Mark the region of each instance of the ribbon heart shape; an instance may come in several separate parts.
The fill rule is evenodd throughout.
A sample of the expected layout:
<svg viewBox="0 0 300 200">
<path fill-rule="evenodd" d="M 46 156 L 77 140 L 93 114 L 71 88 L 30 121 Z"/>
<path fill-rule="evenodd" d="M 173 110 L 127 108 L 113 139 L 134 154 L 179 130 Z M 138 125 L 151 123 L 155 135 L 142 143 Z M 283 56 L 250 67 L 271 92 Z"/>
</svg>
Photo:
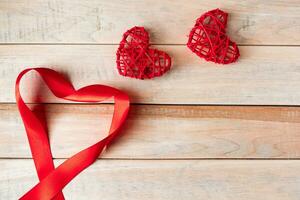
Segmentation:
<svg viewBox="0 0 300 200">
<path fill-rule="evenodd" d="M 229 37 L 226 34 L 226 30 L 227 20 L 228 14 L 219 9 L 215 9 L 205 13 L 201 17 L 197 19 L 195 26 L 193 27 L 190 33 L 189 38 L 187 45 L 190 50 L 200 57 L 213 62 L 221 64 L 227 64 L 232 63 L 236 61 L 240 55 L 239 50 L 235 42 L 231 41 Z"/>
<path fill-rule="evenodd" d="M 53 70 L 46 68 L 30 68 L 21 72 L 17 78 L 15 92 L 17 105 L 23 121 L 29 142 L 32 155 L 40 182 L 19 199 L 24 200 L 48 200 L 52 199 L 59 200 L 63 200 L 64 198 L 62 190 L 66 185 L 82 171 L 96 161 L 98 157 L 106 146 L 110 144 L 114 138 L 119 135 L 121 127 L 125 121 L 129 110 L 129 99 L 127 95 L 121 91 L 111 87 L 102 85 L 90 85 L 77 90 L 75 90 L 72 84 L 63 78 L 60 74 Z M 21 96 L 19 87 L 21 78 L 28 72 L 32 70 L 38 72 L 38 73 L 55 96 L 59 98 L 76 102 L 99 102 L 107 99 L 113 97 L 115 102 L 114 107 L 114 111 L 108 136 L 74 155 L 55 168 L 53 161 L 47 132 L 42 124 L 44 123 L 35 115 L 24 102 Z"/>
<path fill-rule="evenodd" d="M 133 28 L 124 33 L 118 49 L 116 54 L 118 59 L 116 61 L 119 74 L 125 76 L 140 79 L 150 79 L 156 77 L 161 76 L 169 70 L 171 66 L 171 60 L 170 56 L 166 53 L 162 51 L 155 49 L 149 48 L 149 35 L 147 31 L 142 27 L 133 27 Z"/>
</svg>

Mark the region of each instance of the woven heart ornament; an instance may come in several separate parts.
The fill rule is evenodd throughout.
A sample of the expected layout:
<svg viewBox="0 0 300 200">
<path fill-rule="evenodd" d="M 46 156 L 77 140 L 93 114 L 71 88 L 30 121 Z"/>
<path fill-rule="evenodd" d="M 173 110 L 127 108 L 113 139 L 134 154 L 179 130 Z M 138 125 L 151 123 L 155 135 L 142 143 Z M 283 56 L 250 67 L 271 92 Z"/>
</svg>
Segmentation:
<svg viewBox="0 0 300 200">
<path fill-rule="evenodd" d="M 187 45 L 194 53 L 205 60 L 214 62 L 220 64 L 227 64 L 235 62 L 240 56 L 238 47 L 226 34 L 226 29 L 228 13 L 226 13 L 220 9 L 216 9 L 207 12 L 198 18 L 195 25 L 190 33 L 189 38 Z"/>
<path fill-rule="evenodd" d="M 150 79 L 156 77 L 161 76 L 169 70 L 171 66 L 171 60 L 170 56 L 166 53 L 162 51 L 155 49 L 149 48 L 149 35 L 147 31 L 142 27 L 134 27 L 124 33 L 118 49 L 116 53 L 117 57 L 116 61 L 119 74 L 125 76 L 140 79 Z"/>
</svg>

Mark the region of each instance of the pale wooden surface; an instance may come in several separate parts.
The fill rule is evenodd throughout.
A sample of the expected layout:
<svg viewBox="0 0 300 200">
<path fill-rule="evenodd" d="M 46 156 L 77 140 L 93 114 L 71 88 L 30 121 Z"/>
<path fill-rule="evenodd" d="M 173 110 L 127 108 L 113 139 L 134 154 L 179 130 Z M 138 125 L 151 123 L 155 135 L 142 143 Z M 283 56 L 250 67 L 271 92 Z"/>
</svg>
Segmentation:
<svg viewBox="0 0 300 200">
<path fill-rule="evenodd" d="M 77 87 L 98 83 L 111 85 L 128 92 L 133 103 L 144 103 L 193 104 L 204 104 L 281 105 L 300 105 L 300 47 L 249 46 L 241 47 L 241 57 L 238 63 L 226 66 L 217 65 L 203 61 L 194 55 L 184 46 L 157 46 L 171 54 L 174 62 L 173 68 L 163 77 L 144 81 L 129 79 L 118 75 L 115 62 L 115 53 L 117 46 L 95 45 L 27 45 L 1 45 L 0 49 L 1 61 L 0 85 L 6 86 L 0 88 L 0 102 L 14 102 L 14 88 L 15 78 L 20 71 L 29 66 L 48 66 L 67 74 Z M 31 78 L 26 91 L 35 88 Z M 57 99 L 47 98 L 43 101 L 57 102 Z M 33 96 L 34 92 L 23 94 Z M 42 93 L 45 97 L 48 93 Z"/>
<path fill-rule="evenodd" d="M 109 200 L 129 199 L 162 200 L 168 199 L 177 200 L 193 199 L 220 200 L 281 200 L 285 199 L 292 200 L 299 200 L 300 192 L 300 161 L 278 161 L 274 160 L 266 161 L 262 160 L 258 161 L 252 161 L 242 160 L 238 161 L 224 160 L 220 161 L 204 160 L 99 160 L 91 167 L 82 173 L 64 189 L 67 199 L 78 200 L 84 199 Z M 33 164 L 31 160 L 1 160 L 0 189 L 2 199 L 16 199 L 35 184 L 37 180 Z M 14 185 L 13 189 L 10 185 Z"/>
<path fill-rule="evenodd" d="M 300 0 L 249 1 L 167 0 L 26 0 L 0 0 L 0 189 L 0 199 L 16 199 L 38 182 L 22 122 L 17 111 L 14 96 L 14 81 L 19 72 L 27 67 L 50 67 L 66 74 L 77 88 L 95 83 L 106 84 L 120 88 L 129 94 L 132 102 L 137 103 L 132 108 L 122 136 L 103 155 L 104 159 L 97 162 L 73 180 L 65 190 L 67 199 L 107 199 L 111 200 L 120 199 L 140 200 L 149 199 L 179 200 L 183 199 L 234 200 L 300 200 L 300 107 L 300 10 Z M 34 97 L 36 93 L 42 101 L 57 104 L 44 104 L 54 157 L 64 159 L 104 136 L 108 128 L 113 105 L 74 105 L 54 99 L 36 76 L 32 74 L 25 78 L 22 93 L 28 102 L 36 101 Z M 135 25 L 146 26 L 151 34 L 151 43 L 159 45 L 153 46 L 170 53 L 174 62 L 172 70 L 162 77 L 151 80 L 140 81 L 118 76 L 115 66 L 115 51 L 124 31 Z M 222 66 L 206 62 L 192 54 L 184 45 L 187 41 L 187 36 L 197 17 L 204 12 L 218 7 L 229 12 L 228 31 L 231 38 L 240 44 L 241 57 L 236 64 Z M 57 158 L 56 163 L 63 162 Z"/>
<path fill-rule="evenodd" d="M 132 106 L 130 114 L 122 137 L 111 146 L 103 156 L 107 158 L 130 159 L 159 159 L 178 158 L 182 159 L 201 158 L 300 158 L 300 108 L 294 107 L 238 107 L 232 106 L 228 107 L 218 106 L 154 106 L 145 105 L 141 106 Z M 113 110 L 113 105 L 44 105 L 49 126 L 48 127 L 54 158 L 66 158 L 95 142 L 106 135 Z M 9 158 L 13 157 L 22 158 L 30 158 L 31 156 L 23 126 L 16 107 L 9 104 L 0 106 L 0 131 L 2 135 L 2 140 L 0 144 L 0 157 Z M 40 106 L 37 111 L 43 110 Z"/>
<path fill-rule="evenodd" d="M 95 0 L 38 0 L 16 0 L 12 1 L 6 0 L 0 1 L 0 42 L 7 43 L 98 43 L 106 44 L 119 43 L 120 39 L 120 35 L 130 27 L 136 25 L 145 26 L 151 30 L 152 36 L 151 40 L 153 43 L 166 44 L 185 44 L 190 30 L 194 25 L 196 19 L 204 12 L 218 7 L 230 13 L 228 31 L 233 39 L 240 44 L 285 45 L 293 45 L 300 44 L 300 8 L 298 0 L 278 0 L 270 1 L 260 0 L 254 1 L 224 0 L 188 0 L 162 0 L 107 0 L 103 1 Z"/>
</svg>

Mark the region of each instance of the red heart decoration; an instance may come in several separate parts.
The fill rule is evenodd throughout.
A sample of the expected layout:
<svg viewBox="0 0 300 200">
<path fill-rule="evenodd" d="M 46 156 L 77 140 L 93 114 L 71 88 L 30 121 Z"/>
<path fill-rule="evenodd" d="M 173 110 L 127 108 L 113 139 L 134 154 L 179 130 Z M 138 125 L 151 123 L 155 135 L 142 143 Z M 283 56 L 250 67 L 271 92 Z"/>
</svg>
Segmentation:
<svg viewBox="0 0 300 200">
<path fill-rule="evenodd" d="M 171 66 L 171 60 L 170 56 L 166 53 L 162 51 L 155 49 L 149 48 L 149 35 L 144 27 L 134 27 L 124 33 L 118 49 L 116 54 L 118 59 L 116 61 L 119 74 L 125 76 L 140 79 L 150 79 L 156 77 L 161 76 L 169 70 Z"/>
<path fill-rule="evenodd" d="M 189 38 L 187 45 L 190 49 L 200 57 L 213 62 L 221 64 L 227 64 L 232 63 L 236 61 L 240 55 L 239 50 L 235 42 L 231 41 L 229 37 L 226 34 L 226 29 L 228 13 L 226 13 L 220 9 L 216 9 L 207 12 L 197 19 L 196 23 L 190 33 Z"/>
<path fill-rule="evenodd" d="M 129 99 L 127 95 L 121 91 L 111 87 L 102 85 L 90 85 L 76 90 L 71 83 L 58 73 L 53 70 L 45 68 L 29 68 L 20 73 L 16 81 L 16 100 L 27 134 L 33 158 L 40 182 L 33 187 L 33 188 L 20 198 L 22 200 L 36 200 L 47 199 L 64 200 L 62 189 L 74 178 L 82 171 L 95 162 L 102 151 L 107 146 L 120 134 L 121 127 L 125 121 L 129 110 Z M 25 74 L 32 70 L 38 72 L 54 95 L 59 98 L 76 102 L 98 102 L 113 97 L 115 102 L 114 107 L 114 112 L 108 136 L 74 155 L 65 161 L 56 168 L 53 163 L 51 150 L 47 131 L 43 125 L 45 121 L 37 116 L 26 104 L 23 100 L 20 93 L 19 87 L 21 79 Z"/>
</svg>

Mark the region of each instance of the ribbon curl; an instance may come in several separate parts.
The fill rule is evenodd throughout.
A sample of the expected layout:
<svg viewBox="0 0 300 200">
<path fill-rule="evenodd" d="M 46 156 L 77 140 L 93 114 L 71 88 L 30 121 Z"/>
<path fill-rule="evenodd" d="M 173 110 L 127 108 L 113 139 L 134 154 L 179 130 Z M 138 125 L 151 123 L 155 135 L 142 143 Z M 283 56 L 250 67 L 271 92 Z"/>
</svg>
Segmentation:
<svg viewBox="0 0 300 200">
<path fill-rule="evenodd" d="M 63 78 L 60 74 L 53 70 L 46 68 L 29 68 L 20 73 L 16 80 L 15 92 L 17 105 L 25 127 L 33 159 L 40 182 L 20 198 L 20 200 L 48 200 L 52 199 L 59 200 L 64 200 L 62 189 L 75 177 L 86 168 L 95 162 L 105 147 L 111 143 L 114 138 L 119 135 L 121 127 L 125 121 L 128 113 L 130 104 L 128 96 L 124 92 L 108 86 L 100 85 L 92 85 L 76 90 L 71 83 Z M 53 162 L 51 150 L 47 132 L 43 125 L 43 121 L 34 114 L 25 103 L 21 96 L 19 87 L 21 78 L 28 72 L 32 70 L 37 71 L 48 87 L 56 97 L 67 100 L 77 102 L 99 102 L 107 99 L 113 97 L 115 102 L 113 116 L 108 136 L 87 148 L 79 152 L 66 160 L 56 168 L 55 167 Z"/>
</svg>

